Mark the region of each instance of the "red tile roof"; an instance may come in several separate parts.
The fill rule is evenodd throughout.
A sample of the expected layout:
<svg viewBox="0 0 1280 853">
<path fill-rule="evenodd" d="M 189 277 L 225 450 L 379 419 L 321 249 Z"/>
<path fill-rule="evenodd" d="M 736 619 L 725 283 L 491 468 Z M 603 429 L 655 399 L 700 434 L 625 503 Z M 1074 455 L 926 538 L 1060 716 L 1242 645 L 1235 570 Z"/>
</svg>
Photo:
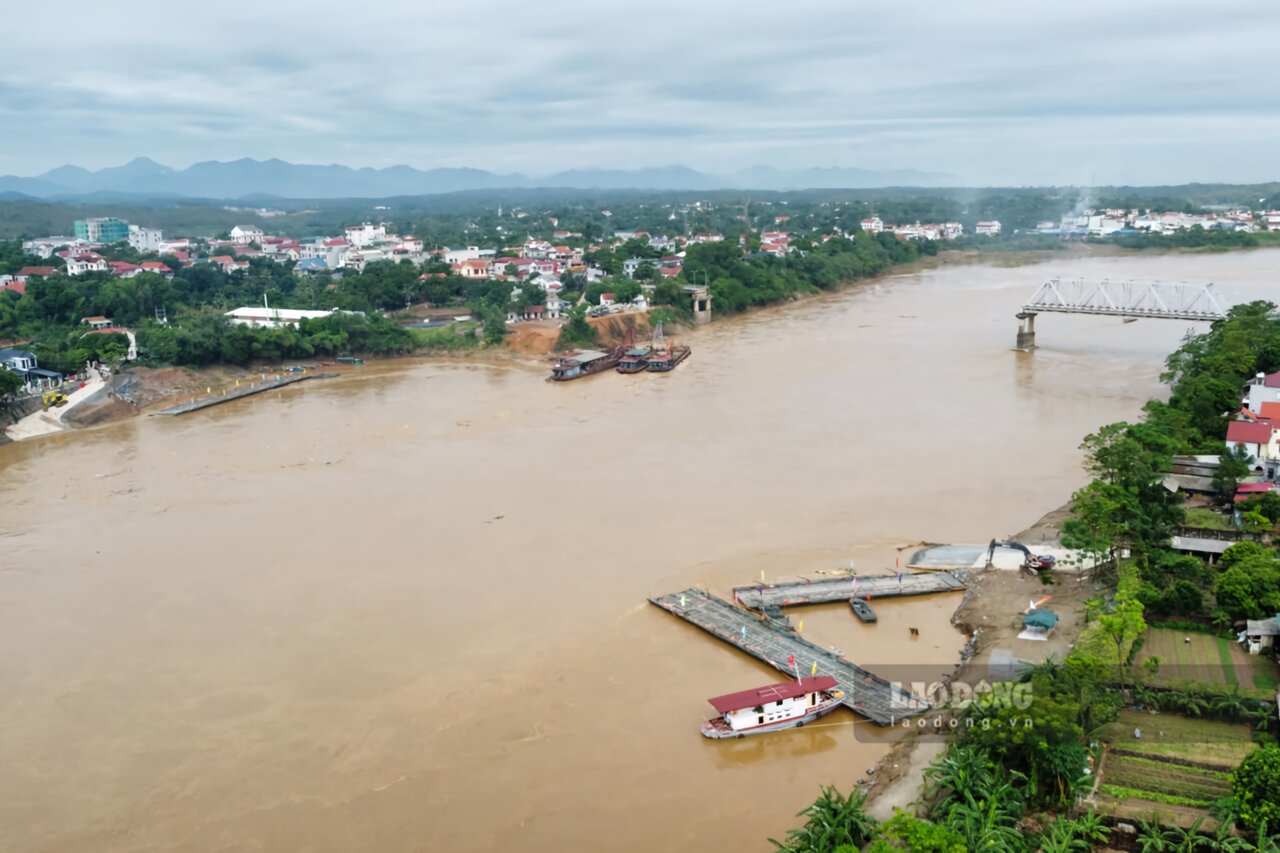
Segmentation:
<svg viewBox="0 0 1280 853">
<path fill-rule="evenodd" d="M 829 676 L 807 677 L 799 681 L 789 681 L 751 690 L 743 691 L 712 698 L 707 701 L 721 714 L 768 704 L 781 700 L 797 698 L 812 692 L 834 689 L 837 684 L 836 678 Z"/>
<path fill-rule="evenodd" d="M 20 277 L 34 276 L 45 277 L 56 276 L 59 272 L 58 268 L 51 266 L 28 266 L 21 268 L 17 274 Z"/>
<path fill-rule="evenodd" d="M 1280 388 L 1280 371 L 1269 374 L 1264 377 L 1263 382 L 1264 387 L 1275 388 Z"/>
<path fill-rule="evenodd" d="M 173 271 L 163 262 L 155 261 L 146 261 L 141 264 L 141 268 L 148 271 L 167 272 Z"/>
<path fill-rule="evenodd" d="M 20 295 L 25 295 L 26 291 L 25 282 L 18 281 L 14 280 L 4 285 L 0 285 L 0 291 L 6 290 L 18 293 Z"/>
<path fill-rule="evenodd" d="M 1229 423 L 1226 438 L 1228 442 L 1248 444 L 1266 444 L 1270 442 L 1273 426 L 1270 421 L 1261 420 L 1257 422 L 1239 421 L 1233 421 Z"/>
</svg>

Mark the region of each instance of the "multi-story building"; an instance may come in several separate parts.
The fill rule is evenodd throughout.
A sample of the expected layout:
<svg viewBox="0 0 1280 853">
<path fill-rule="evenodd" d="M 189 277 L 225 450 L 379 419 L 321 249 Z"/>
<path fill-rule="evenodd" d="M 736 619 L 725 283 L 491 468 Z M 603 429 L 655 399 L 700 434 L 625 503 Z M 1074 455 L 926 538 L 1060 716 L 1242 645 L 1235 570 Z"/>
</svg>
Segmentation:
<svg viewBox="0 0 1280 853">
<path fill-rule="evenodd" d="M 124 220 L 112 217 L 95 217 L 82 220 L 76 220 L 74 224 L 75 237 L 95 243 L 113 243 L 129 239 L 129 223 Z"/>
<path fill-rule="evenodd" d="M 130 246 L 141 253 L 159 253 L 164 242 L 162 231 L 158 229 L 150 229 L 130 224 L 128 228 L 128 241 Z"/>
</svg>

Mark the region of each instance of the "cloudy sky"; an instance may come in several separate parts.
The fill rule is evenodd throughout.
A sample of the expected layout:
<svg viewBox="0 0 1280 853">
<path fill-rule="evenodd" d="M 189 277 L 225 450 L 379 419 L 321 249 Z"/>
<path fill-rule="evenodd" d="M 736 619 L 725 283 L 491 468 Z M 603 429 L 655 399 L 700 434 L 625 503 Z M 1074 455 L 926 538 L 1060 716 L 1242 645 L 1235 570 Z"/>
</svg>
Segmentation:
<svg viewBox="0 0 1280 853">
<path fill-rule="evenodd" d="M 376 0 L 342 5 L 274 0 L 201 8 L 144 0 L 109 3 L 21 0 L 8 14 L 6 59 L 0 66 L 0 117 L 7 132 L 0 153 L 0 173 L 32 175 L 67 162 L 95 169 L 145 155 L 177 168 L 206 159 L 269 158 L 360 166 L 463 166 L 538 174 L 576 167 L 628 168 L 679 163 L 710 172 L 767 164 L 784 168 L 830 166 L 941 171 L 969 184 L 1138 183 L 1280 179 L 1280 85 L 1270 65 L 1280 27 L 1280 4 L 1192 2 L 1072 2 L 790 0 L 784 3 L 652 0 L 631 4 L 592 0 Z"/>
</svg>

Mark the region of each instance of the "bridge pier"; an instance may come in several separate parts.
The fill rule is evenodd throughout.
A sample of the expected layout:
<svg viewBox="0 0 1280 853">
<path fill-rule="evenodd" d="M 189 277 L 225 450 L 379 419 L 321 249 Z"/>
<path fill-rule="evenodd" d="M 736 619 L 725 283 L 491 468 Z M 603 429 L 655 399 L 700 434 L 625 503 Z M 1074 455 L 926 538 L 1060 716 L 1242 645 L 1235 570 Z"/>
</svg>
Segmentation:
<svg viewBox="0 0 1280 853">
<path fill-rule="evenodd" d="M 1016 316 L 1020 321 L 1016 339 L 1016 349 L 1023 351 L 1035 350 L 1035 313 L 1020 312 Z"/>
</svg>

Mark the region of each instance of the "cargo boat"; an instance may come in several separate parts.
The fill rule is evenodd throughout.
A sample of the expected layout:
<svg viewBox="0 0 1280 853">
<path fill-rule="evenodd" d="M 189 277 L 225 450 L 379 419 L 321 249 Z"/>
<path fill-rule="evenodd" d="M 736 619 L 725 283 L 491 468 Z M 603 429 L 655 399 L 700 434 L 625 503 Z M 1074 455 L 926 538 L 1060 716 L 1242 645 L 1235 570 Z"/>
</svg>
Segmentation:
<svg viewBox="0 0 1280 853">
<path fill-rule="evenodd" d="M 626 374 L 644 372 L 648 367 L 651 348 L 647 347 L 629 349 L 622 358 L 616 368 L 617 372 Z"/>
<path fill-rule="evenodd" d="M 825 675 L 805 678 L 712 698 L 707 701 L 721 714 L 701 725 L 701 733 L 708 738 L 719 739 L 778 731 L 803 726 L 840 706 L 844 693 L 837 689 L 837 680 L 833 677 Z"/>
<path fill-rule="evenodd" d="M 649 357 L 647 370 L 653 372 L 667 372 L 672 370 L 691 354 L 691 348 L 686 345 L 673 345 L 668 346 L 664 352 L 654 354 Z"/>
<path fill-rule="evenodd" d="M 615 348 L 607 352 L 592 350 L 587 350 L 570 353 L 561 357 L 555 362 L 550 379 L 554 381 L 566 381 L 606 371 L 617 366 L 622 358 L 621 348 Z"/>
</svg>

